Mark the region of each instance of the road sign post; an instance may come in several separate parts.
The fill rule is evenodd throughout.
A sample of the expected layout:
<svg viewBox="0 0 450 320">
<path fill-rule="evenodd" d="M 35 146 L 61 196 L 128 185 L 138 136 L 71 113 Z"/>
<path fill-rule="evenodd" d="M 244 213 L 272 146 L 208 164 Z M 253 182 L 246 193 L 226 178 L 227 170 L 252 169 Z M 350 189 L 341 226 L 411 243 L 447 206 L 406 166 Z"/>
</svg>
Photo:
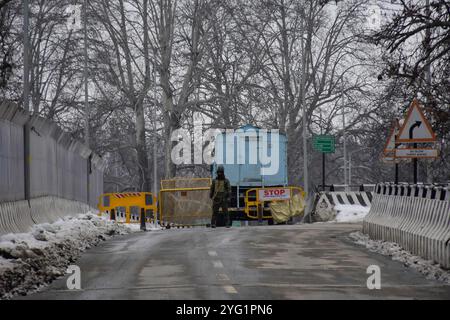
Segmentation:
<svg viewBox="0 0 450 320">
<path fill-rule="evenodd" d="M 322 185 L 323 189 L 325 189 L 326 181 L 325 176 L 325 172 L 326 154 L 329 153 L 335 153 L 335 137 L 331 135 L 315 135 L 313 139 L 313 149 L 317 151 L 322 153 Z"/>
<path fill-rule="evenodd" d="M 399 183 L 399 164 L 397 163 L 395 163 L 395 184 L 398 185 Z"/>
<path fill-rule="evenodd" d="M 400 145 L 396 142 L 398 133 L 399 133 L 400 127 L 398 119 L 395 119 L 392 126 L 388 139 L 383 152 L 383 160 L 387 163 L 391 163 L 392 161 L 395 165 L 395 183 L 398 184 L 399 180 L 399 164 L 397 160 L 396 162 L 395 155 L 395 151 L 399 146 Z M 387 160 L 391 158 L 394 160 Z"/>
<path fill-rule="evenodd" d="M 322 181 L 323 191 L 325 191 L 325 179 L 326 181 L 325 174 L 325 168 L 326 158 L 326 154 L 324 153 L 322 153 Z"/>
<path fill-rule="evenodd" d="M 399 143 L 434 143 L 437 139 L 428 120 L 425 117 L 424 113 L 420 107 L 419 102 L 415 99 L 412 104 L 408 111 L 405 121 L 403 125 L 400 129 L 397 141 Z"/>
<path fill-rule="evenodd" d="M 413 159 L 413 176 L 414 184 L 417 184 L 418 180 L 418 159 L 423 158 L 437 158 L 438 154 L 437 149 L 422 149 L 418 148 L 418 143 L 436 143 L 437 138 L 429 122 L 426 118 L 421 108 L 417 99 L 414 99 L 407 113 L 404 123 L 400 129 L 396 143 L 409 144 L 413 144 L 413 148 L 405 148 L 397 149 L 396 147 L 394 158 L 400 158 Z"/>
</svg>

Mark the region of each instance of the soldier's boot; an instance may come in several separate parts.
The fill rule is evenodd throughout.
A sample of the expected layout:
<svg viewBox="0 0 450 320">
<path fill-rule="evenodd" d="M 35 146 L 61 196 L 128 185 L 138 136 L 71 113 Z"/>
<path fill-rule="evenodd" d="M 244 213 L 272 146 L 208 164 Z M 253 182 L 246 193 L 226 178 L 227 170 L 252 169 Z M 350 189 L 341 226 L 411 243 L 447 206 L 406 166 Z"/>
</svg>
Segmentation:
<svg viewBox="0 0 450 320">
<path fill-rule="evenodd" d="M 224 202 L 222 206 L 222 211 L 223 209 L 225 227 L 228 228 L 232 227 L 231 226 L 231 222 L 230 215 L 228 209 L 228 205 L 227 200 L 224 200 Z"/>
<path fill-rule="evenodd" d="M 211 228 L 216 228 L 217 216 L 217 214 L 215 213 L 213 213 L 213 216 L 211 220 Z"/>
</svg>

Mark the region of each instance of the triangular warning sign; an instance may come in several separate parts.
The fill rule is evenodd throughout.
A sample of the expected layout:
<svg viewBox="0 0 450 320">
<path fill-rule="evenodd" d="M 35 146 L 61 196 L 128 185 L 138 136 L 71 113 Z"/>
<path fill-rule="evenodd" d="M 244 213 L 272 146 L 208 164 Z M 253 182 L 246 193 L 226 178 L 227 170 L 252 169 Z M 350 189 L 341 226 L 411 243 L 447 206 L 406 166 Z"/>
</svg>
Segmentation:
<svg viewBox="0 0 450 320">
<path fill-rule="evenodd" d="M 396 119 L 393 124 L 391 130 L 386 144 L 384 150 L 384 154 L 386 155 L 390 153 L 395 152 L 396 146 L 396 137 L 399 132 L 400 127 L 399 125 L 399 121 Z"/>
<path fill-rule="evenodd" d="M 414 99 L 413 103 L 409 109 L 404 123 L 400 130 L 397 141 L 397 143 L 417 143 L 436 142 L 436 136 L 432 129 L 430 124 L 428 120 L 426 119 L 417 99 Z"/>
</svg>

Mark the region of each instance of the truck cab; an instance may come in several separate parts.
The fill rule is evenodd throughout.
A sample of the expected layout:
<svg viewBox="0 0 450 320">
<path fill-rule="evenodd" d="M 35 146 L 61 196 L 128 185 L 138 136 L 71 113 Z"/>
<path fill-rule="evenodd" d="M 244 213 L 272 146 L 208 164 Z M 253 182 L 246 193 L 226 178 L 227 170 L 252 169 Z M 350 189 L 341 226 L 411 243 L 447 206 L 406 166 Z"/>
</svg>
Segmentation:
<svg viewBox="0 0 450 320">
<path fill-rule="evenodd" d="M 215 140 L 214 151 L 214 162 L 211 167 L 211 177 L 216 178 L 217 165 L 223 165 L 225 170 L 225 175 L 229 179 L 232 191 L 229 206 L 230 216 L 232 220 L 247 220 L 248 218 L 244 212 L 246 191 L 255 188 L 278 187 L 284 187 L 288 186 L 287 170 L 287 139 L 285 135 L 278 132 L 278 130 L 266 130 L 250 125 L 246 125 L 234 130 L 227 130 L 218 135 Z"/>
</svg>

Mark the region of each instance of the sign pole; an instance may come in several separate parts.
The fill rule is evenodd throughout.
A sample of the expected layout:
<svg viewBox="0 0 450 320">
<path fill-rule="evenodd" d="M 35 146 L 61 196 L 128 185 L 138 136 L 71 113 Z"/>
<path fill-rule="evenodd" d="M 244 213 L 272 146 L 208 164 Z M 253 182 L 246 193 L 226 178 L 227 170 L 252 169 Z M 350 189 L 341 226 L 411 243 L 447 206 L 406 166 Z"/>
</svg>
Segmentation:
<svg viewBox="0 0 450 320">
<path fill-rule="evenodd" d="M 343 130 L 343 151 L 344 171 L 344 180 L 345 190 L 347 193 L 348 189 L 348 185 L 347 168 L 347 155 L 346 136 L 346 132 L 345 105 L 345 101 L 343 100 L 342 112 Z"/>
<path fill-rule="evenodd" d="M 400 128 L 398 119 L 395 119 L 392 126 L 389 136 L 384 149 L 384 156 L 385 160 L 390 154 L 394 154 L 392 158 L 395 166 L 395 174 L 394 172 L 395 178 L 395 183 L 398 184 L 399 178 L 399 165 L 397 160 L 396 159 L 396 151 L 400 145 L 401 144 L 397 143 L 398 137 L 397 133 Z"/>
<path fill-rule="evenodd" d="M 418 160 L 419 159 L 415 158 L 413 160 L 413 168 L 414 172 L 413 183 L 416 184 L 418 183 Z M 414 149 L 418 148 L 417 147 L 417 143 L 414 144 Z"/>
<path fill-rule="evenodd" d="M 399 164 L 396 160 L 395 162 L 395 184 L 398 185 L 399 183 Z M 394 147 L 396 149 L 401 145 L 396 143 L 395 143 L 394 146 Z M 399 120 L 398 119 L 394 120 L 396 121 L 397 127 L 398 127 Z M 395 142 L 398 138 L 397 135 L 395 135 Z M 394 151 L 394 160 L 396 159 L 395 156 L 395 150 Z"/>
<path fill-rule="evenodd" d="M 396 161 L 395 166 L 395 184 L 398 185 L 399 183 L 399 165 Z"/>
<path fill-rule="evenodd" d="M 325 190 L 325 185 L 326 187 L 325 179 L 326 181 L 325 174 L 325 167 L 326 159 L 325 161 L 326 156 L 325 153 L 322 153 L 322 186 L 324 192 Z"/>
</svg>

